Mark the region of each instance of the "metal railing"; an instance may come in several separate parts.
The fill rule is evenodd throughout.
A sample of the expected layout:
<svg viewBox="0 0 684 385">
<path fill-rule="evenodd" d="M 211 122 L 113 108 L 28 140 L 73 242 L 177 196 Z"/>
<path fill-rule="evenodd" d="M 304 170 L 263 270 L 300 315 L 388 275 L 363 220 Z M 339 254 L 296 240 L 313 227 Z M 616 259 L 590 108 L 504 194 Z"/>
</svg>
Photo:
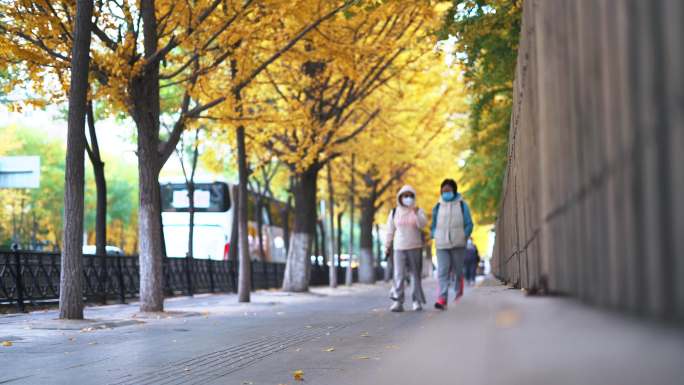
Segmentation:
<svg viewBox="0 0 684 385">
<path fill-rule="evenodd" d="M 56 301 L 59 297 L 60 277 L 60 254 L 51 252 L 0 250 L 0 305 L 15 305 L 19 311 L 24 311 L 26 304 L 37 305 Z M 113 300 L 124 304 L 128 299 L 137 298 L 140 286 L 139 277 L 139 260 L 137 256 L 105 256 L 83 255 L 83 296 L 86 301 L 105 303 Z M 165 295 L 170 296 L 184 294 L 231 292 L 237 292 L 237 266 L 230 261 L 219 261 L 200 259 L 166 258 L 164 262 L 164 283 Z M 281 288 L 286 264 L 256 261 L 252 261 L 252 290 Z M 328 266 L 312 264 L 310 280 L 312 286 L 328 285 Z M 339 269 L 338 273 L 343 280 L 343 269 Z"/>
</svg>

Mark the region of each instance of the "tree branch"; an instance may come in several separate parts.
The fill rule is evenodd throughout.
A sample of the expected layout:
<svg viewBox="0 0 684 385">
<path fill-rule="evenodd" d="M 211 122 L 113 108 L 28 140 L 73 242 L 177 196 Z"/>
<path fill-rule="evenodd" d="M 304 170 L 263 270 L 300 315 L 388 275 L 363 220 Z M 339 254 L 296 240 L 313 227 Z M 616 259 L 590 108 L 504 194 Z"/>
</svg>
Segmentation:
<svg viewBox="0 0 684 385">
<path fill-rule="evenodd" d="M 145 65 L 145 71 L 157 64 L 162 60 L 163 60 L 168 53 L 180 44 L 180 39 L 179 41 L 174 34 L 169 40 L 166 45 L 147 58 Z M 198 26 L 207 19 L 223 0 L 214 0 L 204 12 L 198 17 L 196 26 Z M 196 29 L 192 26 L 188 26 L 186 37 L 191 35 Z M 254 0 L 248 0 L 249 3 Z"/>
<path fill-rule="evenodd" d="M 272 63 L 289 50 L 298 42 L 312 30 L 325 21 L 336 15 L 336 14 L 350 5 L 356 0 L 347 0 L 340 6 L 334 9 L 303 29 L 292 38 L 286 45 L 282 47 L 255 69 L 242 81 L 234 87 L 234 92 L 239 93 L 245 87 L 265 69 Z"/>
<path fill-rule="evenodd" d="M 344 144 L 346 142 L 352 139 L 363 131 L 370 123 L 374 119 L 379 115 L 380 109 L 378 108 L 372 113 L 370 115 L 362 125 L 361 125 L 351 133 L 334 141 L 333 144 L 336 145 Z"/>
<path fill-rule="evenodd" d="M 91 23 L 91 29 L 94 35 L 98 37 L 110 50 L 115 51 L 118 47 L 118 43 L 113 40 L 102 30 L 94 23 Z"/>
</svg>

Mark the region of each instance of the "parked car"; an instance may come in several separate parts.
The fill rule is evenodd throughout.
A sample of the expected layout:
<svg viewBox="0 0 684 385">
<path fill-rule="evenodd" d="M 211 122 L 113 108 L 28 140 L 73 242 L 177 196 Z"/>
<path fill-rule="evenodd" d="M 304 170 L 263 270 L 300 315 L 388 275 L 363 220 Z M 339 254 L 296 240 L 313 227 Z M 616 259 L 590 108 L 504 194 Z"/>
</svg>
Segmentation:
<svg viewBox="0 0 684 385">
<path fill-rule="evenodd" d="M 118 247 L 109 245 L 106 245 L 106 255 L 109 256 L 123 256 L 124 252 Z M 84 255 L 95 255 L 96 253 L 96 246 L 94 245 L 84 245 L 82 251 Z"/>
</svg>

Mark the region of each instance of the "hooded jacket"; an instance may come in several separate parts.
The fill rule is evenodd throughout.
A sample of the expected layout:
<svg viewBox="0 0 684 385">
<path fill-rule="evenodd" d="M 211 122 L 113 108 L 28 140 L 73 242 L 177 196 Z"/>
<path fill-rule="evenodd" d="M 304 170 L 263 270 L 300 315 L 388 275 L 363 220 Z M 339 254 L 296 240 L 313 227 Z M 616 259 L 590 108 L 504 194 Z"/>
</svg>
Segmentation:
<svg viewBox="0 0 684 385">
<path fill-rule="evenodd" d="M 404 206 L 400 201 L 400 196 L 406 192 L 411 192 L 416 197 L 416 191 L 409 185 L 405 185 L 399 191 L 397 195 L 397 207 L 390 212 L 387 221 L 385 241 L 385 248 L 392 246 L 395 250 L 408 250 L 422 248 L 424 244 L 422 233 L 422 229 L 427 225 L 427 220 L 424 212 L 421 208 L 416 209 L 415 203 L 409 207 Z"/>
<path fill-rule="evenodd" d="M 431 235 L 435 242 L 437 249 L 449 249 L 459 247 L 465 247 L 467 238 L 469 238 L 473 229 L 473 224 L 469 208 L 458 192 L 452 201 L 445 201 L 440 198 L 440 202 L 433 208 L 432 218 Z"/>
</svg>

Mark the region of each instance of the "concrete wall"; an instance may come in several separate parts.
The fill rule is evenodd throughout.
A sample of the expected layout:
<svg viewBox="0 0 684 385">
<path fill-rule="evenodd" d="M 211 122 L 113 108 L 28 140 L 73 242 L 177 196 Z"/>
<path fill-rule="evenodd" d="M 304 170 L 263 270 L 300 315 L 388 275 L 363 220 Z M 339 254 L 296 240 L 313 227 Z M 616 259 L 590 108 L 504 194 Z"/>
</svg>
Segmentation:
<svg viewBox="0 0 684 385">
<path fill-rule="evenodd" d="M 493 268 L 498 277 L 519 287 L 570 294 L 590 303 L 665 318 L 684 320 L 684 0 L 526 0 L 515 87 L 515 99 L 510 134 L 509 160 L 497 229 Z"/>
</svg>

